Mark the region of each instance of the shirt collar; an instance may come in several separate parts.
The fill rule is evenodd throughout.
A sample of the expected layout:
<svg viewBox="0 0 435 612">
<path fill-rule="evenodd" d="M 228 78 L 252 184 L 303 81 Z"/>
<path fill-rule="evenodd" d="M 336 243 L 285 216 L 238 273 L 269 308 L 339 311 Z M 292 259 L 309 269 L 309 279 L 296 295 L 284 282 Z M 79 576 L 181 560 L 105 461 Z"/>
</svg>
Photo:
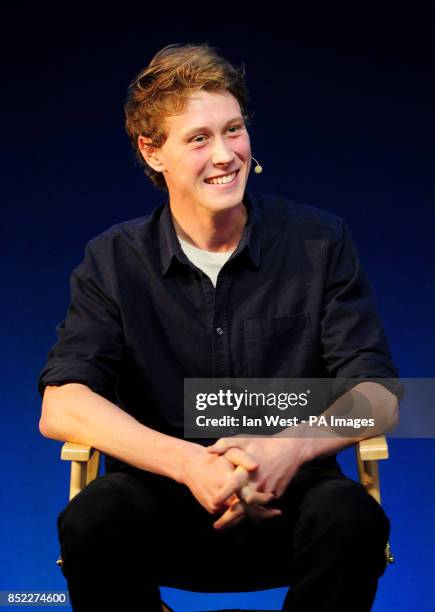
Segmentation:
<svg viewBox="0 0 435 612">
<path fill-rule="evenodd" d="M 241 238 L 237 247 L 231 256 L 230 260 L 240 256 L 241 260 L 251 264 L 258 270 L 260 263 L 260 251 L 262 227 L 263 219 L 260 205 L 257 197 L 252 191 L 245 190 L 243 201 L 247 208 L 248 216 Z M 169 203 L 168 199 L 164 205 L 159 220 L 159 241 L 161 268 L 162 277 L 166 275 L 173 264 L 177 261 L 185 265 L 190 265 L 189 261 L 181 248 L 172 219 Z"/>
</svg>

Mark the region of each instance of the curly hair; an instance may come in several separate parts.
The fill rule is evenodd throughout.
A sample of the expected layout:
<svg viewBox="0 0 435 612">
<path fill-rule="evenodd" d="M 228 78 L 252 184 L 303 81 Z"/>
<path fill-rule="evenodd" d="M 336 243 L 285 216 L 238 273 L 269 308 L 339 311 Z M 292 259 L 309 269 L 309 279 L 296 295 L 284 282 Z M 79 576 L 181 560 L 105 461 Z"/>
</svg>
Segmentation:
<svg viewBox="0 0 435 612">
<path fill-rule="evenodd" d="M 163 191 L 167 191 L 166 182 L 162 173 L 156 171 L 147 164 L 141 154 L 138 142 L 139 135 L 150 138 L 153 146 L 159 148 L 165 143 L 167 136 L 164 131 L 164 119 L 169 116 L 183 113 L 190 94 L 199 89 L 210 91 L 229 91 L 238 101 L 246 123 L 248 123 L 253 115 L 247 111 L 249 96 L 245 81 L 245 65 L 236 68 L 218 54 L 217 50 L 206 43 L 185 45 L 173 44 L 166 46 L 155 55 L 147 67 L 136 76 L 129 86 L 124 108 L 125 116 L 125 127 L 138 160 L 143 164 L 145 173 L 156 187 Z"/>
</svg>

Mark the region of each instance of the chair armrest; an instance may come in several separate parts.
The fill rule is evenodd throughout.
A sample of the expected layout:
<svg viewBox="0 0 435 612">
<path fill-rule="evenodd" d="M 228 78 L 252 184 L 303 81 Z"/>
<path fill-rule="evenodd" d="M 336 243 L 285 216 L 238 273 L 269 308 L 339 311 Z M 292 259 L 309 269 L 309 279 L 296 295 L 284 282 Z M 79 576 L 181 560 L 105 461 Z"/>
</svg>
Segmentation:
<svg viewBox="0 0 435 612">
<path fill-rule="evenodd" d="M 361 483 L 366 489 L 369 494 L 379 503 L 381 503 L 380 486 L 378 467 L 377 460 L 387 459 L 389 457 L 387 441 L 384 435 L 360 441 L 355 447 L 359 479 Z"/>
<path fill-rule="evenodd" d="M 62 447 L 61 456 L 61 460 L 82 461 L 89 461 L 94 450 L 91 446 L 69 442 L 65 442 Z"/>
<path fill-rule="evenodd" d="M 76 495 L 88 484 L 98 476 L 99 472 L 99 466 L 100 452 L 89 445 L 85 445 L 67 442 L 63 444 L 61 452 L 61 459 L 71 461 L 71 468 L 70 491 L 69 497 L 70 501 Z"/>
<path fill-rule="evenodd" d="M 361 458 L 363 461 L 372 460 L 377 460 L 388 459 L 389 455 L 387 441 L 384 435 L 360 441 L 357 449 Z"/>
</svg>

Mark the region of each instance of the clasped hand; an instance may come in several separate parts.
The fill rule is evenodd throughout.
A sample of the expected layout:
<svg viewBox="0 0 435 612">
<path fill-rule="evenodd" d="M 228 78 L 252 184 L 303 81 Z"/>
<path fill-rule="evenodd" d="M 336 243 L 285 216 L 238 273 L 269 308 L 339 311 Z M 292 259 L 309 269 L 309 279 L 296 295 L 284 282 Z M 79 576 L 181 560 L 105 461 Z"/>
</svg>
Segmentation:
<svg viewBox="0 0 435 612">
<path fill-rule="evenodd" d="M 260 438 L 248 435 L 244 437 L 221 438 L 214 444 L 206 449 L 208 453 L 214 453 L 222 456 L 233 463 L 236 467 L 222 487 L 217 497 L 217 503 L 225 502 L 228 508 L 214 524 L 215 529 L 223 529 L 234 525 L 247 516 L 255 520 L 260 520 L 273 517 L 282 513 L 280 509 L 262 507 L 272 500 L 281 497 L 291 480 L 305 460 L 305 445 L 303 440 L 299 439 L 269 436 Z"/>
</svg>

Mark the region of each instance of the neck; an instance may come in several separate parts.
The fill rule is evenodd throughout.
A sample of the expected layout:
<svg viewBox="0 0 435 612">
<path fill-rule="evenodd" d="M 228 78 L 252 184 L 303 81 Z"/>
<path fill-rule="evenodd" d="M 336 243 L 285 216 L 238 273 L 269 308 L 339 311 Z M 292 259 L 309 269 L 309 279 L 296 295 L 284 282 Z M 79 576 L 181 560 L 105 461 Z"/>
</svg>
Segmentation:
<svg viewBox="0 0 435 612">
<path fill-rule="evenodd" d="M 172 217 L 177 234 L 187 242 L 196 247 L 204 250 L 218 252 L 223 252 L 235 249 L 239 243 L 247 218 L 247 211 L 243 203 L 240 204 L 230 209 L 213 213 L 209 211 L 197 211 L 197 214 L 192 214 L 191 210 L 184 212 L 177 207 L 171 206 Z"/>
</svg>

